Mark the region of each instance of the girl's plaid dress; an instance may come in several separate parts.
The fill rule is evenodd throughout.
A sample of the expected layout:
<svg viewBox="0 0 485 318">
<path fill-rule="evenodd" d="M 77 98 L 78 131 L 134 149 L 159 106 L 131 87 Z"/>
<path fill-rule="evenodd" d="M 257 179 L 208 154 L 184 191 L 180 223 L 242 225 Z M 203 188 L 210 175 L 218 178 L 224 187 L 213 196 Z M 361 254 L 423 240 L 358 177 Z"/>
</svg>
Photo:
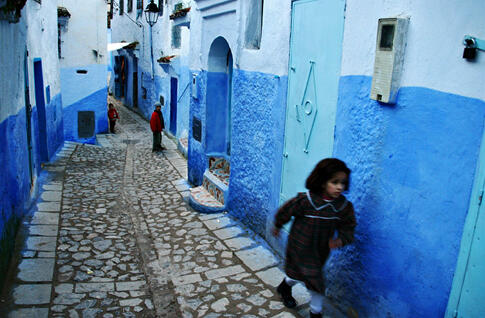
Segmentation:
<svg viewBox="0 0 485 318">
<path fill-rule="evenodd" d="M 353 206 L 343 195 L 332 201 L 325 201 L 321 195 L 307 192 L 298 194 L 295 198 L 291 199 L 281 206 L 275 217 L 275 227 L 280 228 L 294 216 L 294 222 L 291 229 L 287 245 L 285 271 L 290 278 L 304 282 L 307 288 L 316 292 L 323 294 L 325 290 L 322 269 L 329 255 L 330 250 L 328 245 L 329 239 L 333 237 L 336 230 L 344 246 L 354 240 L 354 229 L 356 225 Z"/>
</svg>

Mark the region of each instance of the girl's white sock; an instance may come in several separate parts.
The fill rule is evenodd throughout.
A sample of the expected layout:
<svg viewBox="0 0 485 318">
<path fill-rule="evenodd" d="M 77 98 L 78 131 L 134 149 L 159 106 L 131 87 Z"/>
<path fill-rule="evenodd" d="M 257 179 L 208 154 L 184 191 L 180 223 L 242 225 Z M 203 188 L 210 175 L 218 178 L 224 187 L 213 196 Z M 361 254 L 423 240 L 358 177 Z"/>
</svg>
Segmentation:
<svg viewBox="0 0 485 318">
<path fill-rule="evenodd" d="M 287 275 L 285 278 L 285 282 L 291 287 L 298 283 L 298 281 L 288 277 Z"/>
<path fill-rule="evenodd" d="M 308 290 L 311 295 L 310 308 L 311 312 L 315 314 L 321 313 L 323 309 L 323 302 L 324 298 L 323 294 L 321 294 L 311 290 Z"/>
</svg>

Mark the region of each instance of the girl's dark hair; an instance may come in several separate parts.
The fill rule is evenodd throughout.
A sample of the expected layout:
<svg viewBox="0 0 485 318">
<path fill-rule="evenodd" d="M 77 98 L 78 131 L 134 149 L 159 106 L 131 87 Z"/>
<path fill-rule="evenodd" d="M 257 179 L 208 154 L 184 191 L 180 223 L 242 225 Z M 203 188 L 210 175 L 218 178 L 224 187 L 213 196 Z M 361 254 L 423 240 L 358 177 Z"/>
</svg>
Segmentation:
<svg viewBox="0 0 485 318">
<path fill-rule="evenodd" d="M 345 186 L 345 190 L 349 190 L 350 177 L 351 171 L 344 162 L 338 159 L 334 158 L 327 158 L 320 161 L 315 167 L 307 179 L 305 185 L 306 188 L 312 192 L 316 193 L 320 193 L 323 191 L 322 186 L 329 180 L 338 172 L 343 172 L 347 174 L 347 182 Z"/>
</svg>

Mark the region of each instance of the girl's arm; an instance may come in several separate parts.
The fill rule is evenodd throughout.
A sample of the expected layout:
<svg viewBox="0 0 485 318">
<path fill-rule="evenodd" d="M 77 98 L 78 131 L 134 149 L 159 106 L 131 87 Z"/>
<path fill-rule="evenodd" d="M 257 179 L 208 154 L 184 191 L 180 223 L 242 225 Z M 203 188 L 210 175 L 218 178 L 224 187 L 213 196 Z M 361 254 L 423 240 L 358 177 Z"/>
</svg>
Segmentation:
<svg viewBox="0 0 485 318">
<path fill-rule="evenodd" d="M 281 227 L 288 222 L 289 222 L 292 216 L 296 216 L 300 210 L 300 201 L 306 196 L 300 194 L 293 198 L 289 200 L 282 205 L 277 212 L 275 216 L 275 220 L 274 225 L 278 233 Z"/>
<path fill-rule="evenodd" d="M 343 219 L 339 222 L 337 227 L 338 233 L 338 238 L 335 240 L 339 240 L 342 242 L 341 245 L 342 246 L 351 243 L 354 239 L 354 231 L 356 226 L 356 222 L 353 205 L 350 201 L 348 205 L 344 210 L 344 215 Z"/>
</svg>

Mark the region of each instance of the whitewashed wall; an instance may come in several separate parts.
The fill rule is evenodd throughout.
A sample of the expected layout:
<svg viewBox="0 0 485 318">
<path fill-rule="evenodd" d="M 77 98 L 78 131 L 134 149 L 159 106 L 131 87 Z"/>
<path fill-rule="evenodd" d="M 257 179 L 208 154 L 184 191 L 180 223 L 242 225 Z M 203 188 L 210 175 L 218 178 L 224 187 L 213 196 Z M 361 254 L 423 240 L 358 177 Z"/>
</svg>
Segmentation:
<svg viewBox="0 0 485 318">
<path fill-rule="evenodd" d="M 378 19 L 398 16 L 410 18 L 407 41 L 401 85 L 425 87 L 455 94 L 477 98 L 485 100 L 485 91 L 483 86 L 485 65 L 485 52 L 478 52 L 476 62 L 467 62 L 462 56 L 464 47 L 462 43 L 464 35 L 470 35 L 485 40 L 485 1 L 470 0 L 446 2 L 435 0 L 424 1 L 378 0 L 364 2 L 357 0 L 347 0 L 344 34 L 342 69 L 342 75 L 361 75 L 372 76 L 373 70 Z"/>
<path fill-rule="evenodd" d="M 105 0 L 86 0 L 82 1 L 72 0 L 59 0 L 58 5 L 66 8 L 71 14 L 67 24 L 66 31 L 63 31 L 61 38 L 63 42 L 62 46 L 61 61 L 61 67 L 72 67 L 96 64 L 107 64 L 107 37 L 106 26 L 107 22 L 106 13 L 107 8 Z M 98 52 L 98 55 L 94 55 L 94 51 Z"/>
<path fill-rule="evenodd" d="M 59 66 L 57 55 L 57 6 L 55 2 L 45 1 L 40 4 L 34 1 L 28 1 L 22 10 L 22 16 L 19 23 L 11 24 L 6 21 L 0 21 L 0 122 L 11 115 L 17 114 L 19 110 L 25 107 L 24 84 L 24 54 L 26 47 L 29 52 L 28 63 L 29 67 L 30 93 L 31 104 L 35 103 L 34 91 L 33 58 L 42 58 L 44 86 L 50 86 L 51 97 L 60 93 Z M 25 20 L 29 23 L 28 29 Z"/>
<path fill-rule="evenodd" d="M 210 1 L 196 1 L 197 9 L 192 13 L 191 28 L 192 35 L 191 40 L 191 69 L 198 70 L 206 67 L 211 44 L 219 36 L 224 37 L 229 44 L 234 58 L 235 66 L 239 69 L 279 75 L 286 75 L 288 71 L 289 45 L 291 18 L 291 0 L 268 0 L 264 1 L 262 29 L 263 27 L 260 49 L 245 49 L 244 37 L 249 6 L 246 1 L 236 1 L 228 2 L 217 0 Z"/>
</svg>

